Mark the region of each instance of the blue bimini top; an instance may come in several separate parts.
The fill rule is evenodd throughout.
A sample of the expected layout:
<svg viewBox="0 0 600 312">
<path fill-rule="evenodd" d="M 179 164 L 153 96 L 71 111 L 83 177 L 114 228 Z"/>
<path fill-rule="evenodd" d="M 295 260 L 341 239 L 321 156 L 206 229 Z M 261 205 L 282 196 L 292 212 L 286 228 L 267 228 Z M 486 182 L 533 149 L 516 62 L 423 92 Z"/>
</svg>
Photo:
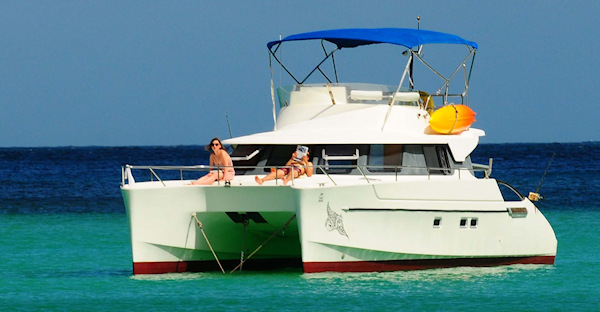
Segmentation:
<svg viewBox="0 0 600 312">
<path fill-rule="evenodd" d="M 328 30 L 304 33 L 288 36 L 280 40 L 268 42 L 267 46 L 270 50 L 274 46 L 278 45 L 283 42 L 290 41 L 313 40 L 325 40 L 337 45 L 338 49 L 345 48 L 351 48 L 363 45 L 385 43 L 399 45 L 411 48 L 425 44 L 464 44 L 476 49 L 479 47 L 476 42 L 469 41 L 455 35 L 425 30 L 397 28 L 380 28 L 376 29 L 344 29 Z"/>
</svg>

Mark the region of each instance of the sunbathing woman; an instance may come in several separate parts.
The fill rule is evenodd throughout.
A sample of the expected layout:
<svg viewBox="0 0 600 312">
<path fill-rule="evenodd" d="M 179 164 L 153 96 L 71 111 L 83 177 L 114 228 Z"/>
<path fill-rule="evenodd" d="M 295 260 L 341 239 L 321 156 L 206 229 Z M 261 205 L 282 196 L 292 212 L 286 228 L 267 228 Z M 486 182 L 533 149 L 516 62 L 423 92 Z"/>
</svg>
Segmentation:
<svg viewBox="0 0 600 312">
<path fill-rule="evenodd" d="M 313 171 L 312 168 L 312 163 L 308 162 L 308 151 L 307 147 L 305 154 L 300 160 L 298 157 L 298 151 L 295 151 L 290 159 L 285 165 L 285 167 L 280 169 L 272 169 L 271 173 L 270 173 L 262 179 L 255 175 L 255 180 L 260 186 L 266 181 L 276 179 L 282 179 L 285 186 L 290 179 L 296 178 L 306 173 L 308 177 L 311 176 Z M 308 164 L 311 167 L 308 170 Z"/>
<path fill-rule="evenodd" d="M 205 148 L 212 151 L 210 158 L 210 166 L 223 167 L 216 170 L 211 170 L 209 173 L 195 181 L 190 184 L 197 185 L 209 185 L 217 181 L 228 181 L 232 180 L 235 174 L 232 161 L 229 155 L 218 138 L 214 138 L 209 145 Z"/>
<path fill-rule="evenodd" d="M 307 147 L 305 152 L 301 159 L 299 160 L 296 159 L 296 155 L 293 155 L 294 162 L 291 163 L 293 170 L 290 170 L 287 175 L 282 178 L 284 186 L 285 184 L 286 186 L 288 181 L 301 176 L 305 174 L 309 177 L 311 177 L 313 173 L 313 164 L 309 160 L 309 151 Z"/>
<path fill-rule="evenodd" d="M 257 176 L 255 176 L 255 181 L 260 185 L 261 185 L 266 181 L 272 180 L 275 179 L 282 179 L 286 176 L 288 175 L 291 170 L 290 164 L 291 165 L 294 161 L 294 160 L 297 154 L 296 150 L 292 155 L 292 156 L 285 165 L 285 167 L 278 169 L 272 168 L 271 172 L 267 175 L 261 179 Z"/>
</svg>

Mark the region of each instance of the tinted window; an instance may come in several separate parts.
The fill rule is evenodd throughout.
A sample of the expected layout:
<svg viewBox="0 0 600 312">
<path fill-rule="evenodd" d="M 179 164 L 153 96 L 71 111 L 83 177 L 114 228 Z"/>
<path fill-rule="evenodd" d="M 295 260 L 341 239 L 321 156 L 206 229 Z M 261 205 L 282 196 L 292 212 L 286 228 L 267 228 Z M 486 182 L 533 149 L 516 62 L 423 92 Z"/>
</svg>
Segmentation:
<svg viewBox="0 0 600 312">
<path fill-rule="evenodd" d="M 403 155 L 403 145 L 385 145 L 378 144 L 374 145 L 371 145 L 368 159 L 369 171 L 376 172 L 398 172 L 401 170 Z"/>
</svg>

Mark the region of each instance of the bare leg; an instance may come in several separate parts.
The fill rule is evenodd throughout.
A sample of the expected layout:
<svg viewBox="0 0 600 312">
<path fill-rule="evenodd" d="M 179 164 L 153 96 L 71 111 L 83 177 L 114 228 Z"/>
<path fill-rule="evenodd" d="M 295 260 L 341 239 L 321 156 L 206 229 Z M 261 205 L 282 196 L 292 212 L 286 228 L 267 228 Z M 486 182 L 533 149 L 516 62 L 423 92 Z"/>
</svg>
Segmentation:
<svg viewBox="0 0 600 312">
<path fill-rule="evenodd" d="M 272 180 L 278 178 L 282 179 L 285 175 L 285 173 L 283 170 L 279 169 L 274 172 L 272 172 L 267 175 L 263 178 L 261 179 L 257 176 L 255 176 L 255 181 L 260 185 L 261 185 L 266 181 Z"/>
<path fill-rule="evenodd" d="M 235 172 L 233 171 L 227 171 L 225 172 L 221 171 L 222 175 L 220 176 L 219 177 L 219 181 L 229 181 L 233 180 L 234 176 L 235 176 Z"/>
<path fill-rule="evenodd" d="M 191 183 L 193 185 L 209 185 L 213 183 L 213 182 L 217 180 L 218 173 L 215 171 L 211 171 L 211 172 Z"/>
<path fill-rule="evenodd" d="M 284 185 L 287 185 L 287 182 L 292 179 L 298 177 L 298 173 L 297 171 L 292 169 L 288 174 L 289 175 L 284 176 L 282 179 Z"/>
</svg>

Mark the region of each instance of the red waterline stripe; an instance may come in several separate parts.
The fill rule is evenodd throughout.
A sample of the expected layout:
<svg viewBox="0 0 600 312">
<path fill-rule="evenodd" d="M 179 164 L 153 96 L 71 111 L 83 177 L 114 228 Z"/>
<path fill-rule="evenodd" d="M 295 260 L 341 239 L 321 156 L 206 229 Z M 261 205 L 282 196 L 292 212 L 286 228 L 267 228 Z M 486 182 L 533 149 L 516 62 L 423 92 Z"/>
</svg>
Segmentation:
<svg viewBox="0 0 600 312">
<path fill-rule="evenodd" d="M 133 274 L 157 274 L 168 273 L 187 272 L 187 262 L 143 262 L 141 263 L 133 263 Z"/>
<path fill-rule="evenodd" d="M 367 261 L 345 262 L 307 262 L 303 264 L 305 273 L 334 272 L 377 272 L 390 271 L 413 270 L 467 266 L 483 267 L 488 266 L 519 264 L 553 264 L 556 256 L 536 256 L 534 257 L 512 257 L 478 258 L 440 259 L 407 260 L 389 261 Z M 215 261 L 183 261 L 181 262 L 143 262 L 133 263 L 133 274 L 155 274 L 189 272 L 221 271 Z M 258 259 L 244 263 L 244 269 L 257 270 L 265 270 L 289 267 L 297 267 L 301 264 L 299 259 Z M 240 261 L 234 260 L 221 261 L 226 271 L 238 265 Z"/>
<path fill-rule="evenodd" d="M 492 266 L 518 264 L 553 264 L 556 256 L 534 256 L 532 257 L 505 257 L 481 258 L 434 259 L 407 260 L 387 261 L 366 261 L 344 262 L 305 262 L 303 265 L 305 273 L 334 272 L 375 272 L 390 271 L 413 270 L 454 267 L 465 266 L 483 267 Z"/>
<path fill-rule="evenodd" d="M 221 271 L 216 261 L 191 261 L 169 262 L 133 262 L 133 274 L 157 274 L 170 273 L 193 272 Z M 286 268 L 299 268 L 303 265 L 300 258 L 284 258 L 282 259 L 252 259 L 243 264 L 243 270 L 268 270 Z M 240 260 L 222 260 L 221 264 L 227 272 L 235 267 L 239 264 Z"/>
</svg>

